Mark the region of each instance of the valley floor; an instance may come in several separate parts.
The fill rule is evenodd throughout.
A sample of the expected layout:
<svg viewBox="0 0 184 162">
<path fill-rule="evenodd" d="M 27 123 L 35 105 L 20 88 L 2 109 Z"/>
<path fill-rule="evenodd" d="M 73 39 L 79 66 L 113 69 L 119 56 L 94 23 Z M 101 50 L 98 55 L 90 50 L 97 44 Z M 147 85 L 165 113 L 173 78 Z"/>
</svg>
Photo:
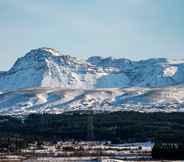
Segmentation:
<svg viewBox="0 0 184 162">
<path fill-rule="evenodd" d="M 30 147 L 23 149 L 16 153 L 8 153 L 10 154 L 5 153 L 1 153 L 0 158 L 0 162 L 6 162 L 10 161 L 12 162 L 16 161 L 17 162 L 21 161 L 28 162 L 48 162 L 53 161 L 51 162 L 70 161 L 106 161 L 108 162 L 108 160 L 112 161 L 112 159 L 133 160 L 150 160 L 151 158 L 151 149 L 153 144 L 149 142 L 143 143 L 131 143 L 114 145 L 103 142 L 81 142 L 77 143 L 67 142 L 62 143 L 58 142 L 58 143 L 54 145 L 52 144 L 46 143 L 38 147 L 38 146 L 34 144 L 28 146 Z"/>
</svg>

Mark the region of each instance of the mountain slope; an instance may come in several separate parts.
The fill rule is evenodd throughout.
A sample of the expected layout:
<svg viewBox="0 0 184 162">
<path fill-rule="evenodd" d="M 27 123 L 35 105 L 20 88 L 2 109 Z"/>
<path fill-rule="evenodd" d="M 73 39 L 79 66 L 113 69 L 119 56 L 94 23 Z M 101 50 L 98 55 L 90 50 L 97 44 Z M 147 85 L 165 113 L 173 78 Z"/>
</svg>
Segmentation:
<svg viewBox="0 0 184 162">
<path fill-rule="evenodd" d="M 152 59 L 137 61 L 133 61 L 126 59 L 113 59 L 112 57 L 106 58 L 96 57 L 92 57 L 88 59 L 88 62 L 100 68 L 107 69 L 112 69 L 118 73 L 118 72 L 122 74 L 122 73 L 129 79 L 129 83 L 128 85 L 129 87 L 133 86 L 140 87 L 161 87 L 171 85 L 175 85 L 180 84 L 184 82 L 184 60 L 178 60 L 180 61 L 174 60 L 169 60 L 164 58 Z"/>
<path fill-rule="evenodd" d="M 79 89 L 73 89 L 51 88 L 43 88 L 23 89 L 2 94 L 0 94 L 0 114 L 6 114 L 13 115 L 35 113 L 61 113 L 69 111 L 80 111 L 84 110 L 105 111 L 132 111 L 155 112 L 159 111 L 168 112 L 184 112 L 184 87 L 173 86 L 175 87 L 159 88 L 129 88 L 97 89 L 93 90 Z"/>
</svg>

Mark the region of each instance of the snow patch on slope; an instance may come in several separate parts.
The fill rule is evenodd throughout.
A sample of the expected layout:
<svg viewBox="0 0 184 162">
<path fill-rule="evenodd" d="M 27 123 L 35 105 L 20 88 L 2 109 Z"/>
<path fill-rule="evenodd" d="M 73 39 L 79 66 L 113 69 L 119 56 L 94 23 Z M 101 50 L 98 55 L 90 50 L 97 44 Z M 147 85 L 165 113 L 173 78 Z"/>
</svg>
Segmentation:
<svg viewBox="0 0 184 162">
<path fill-rule="evenodd" d="M 164 68 L 164 72 L 162 73 L 164 73 L 164 77 L 172 77 L 176 74 L 177 70 L 177 67 L 173 66 L 169 67 L 168 66 L 165 70 Z"/>
</svg>

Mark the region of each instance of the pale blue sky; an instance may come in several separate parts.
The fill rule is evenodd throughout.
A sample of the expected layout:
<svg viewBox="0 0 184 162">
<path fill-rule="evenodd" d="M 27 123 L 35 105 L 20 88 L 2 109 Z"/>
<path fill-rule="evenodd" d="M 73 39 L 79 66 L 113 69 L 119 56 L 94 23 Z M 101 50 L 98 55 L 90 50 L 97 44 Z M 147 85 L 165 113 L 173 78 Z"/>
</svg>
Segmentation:
<svg viewBox="0 0 184 162">
<path fill-rule="evenodd" d="M 93 55 L 122 57 L 139 60 L 154 57 L 165 57 L 179 59 L 184 57 L 184 0 L 0 0 L 0 70 L 7 70 L 13 64 L 17 57 L 23 56 L 26 53 L 31 49 L 45 46 L 59 49 L 62 52 L 81 58 L 86 58 Z"/>
</svg>

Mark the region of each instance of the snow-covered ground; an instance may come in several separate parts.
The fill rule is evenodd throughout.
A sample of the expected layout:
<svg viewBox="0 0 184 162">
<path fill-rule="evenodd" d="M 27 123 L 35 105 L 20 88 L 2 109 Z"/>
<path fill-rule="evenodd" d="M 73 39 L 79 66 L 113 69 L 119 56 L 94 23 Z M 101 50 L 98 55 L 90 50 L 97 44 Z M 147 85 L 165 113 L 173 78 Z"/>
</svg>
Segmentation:
<svg viewBox="0 0 184 162">
<path fill-rule="evenodd" d="M 39 161 L 43 161 L 48 160 L 46 161 L 57 160 L 61 160 L 61 161 L 68 158 L 68 160 L 81 160 L 100 159 L 106 159 L 109 157 L 116 157 L 125 159 L 126 158 L 134 159 L 143 158 L 151 158 L 151 150 L 153 145 L 154 144 L 150 142 L 136 143 L 116 144 L 112 144 L 106 141 L 102 142 L 96 141 L 86 141 L 76 142 L 74 143 L 70 141 L 64 142 L 61 141 L 56 144 L 43 143 L 38 149 L 36 145 L 32 144 L 31 147 L 22 150 L 21 153 L 26 154 L 30 154 L 34 152 L 34 154 L 38 156 L 37 160 Z M 66 150 L 66 148 L 70 148 L 70 150 Z"/>
<path fill-rule="evenodd" d="M 75 111 L 92 110 L 101 112 L 106 111 L 128 111 L 151 112 L 160 112 L 158 111 L 166 112 L 184 112 L 184 87 L 179 86 L 171 86 L 173 87 L 161 88 L 121 88 L 97 89 L 93 90 L 85 89 L 73 89 L 51 88 L 43 88 L 23 89 L 6 93 L 0 94 L 0 114 L 7 114 L 18 115 L 34 113 L 61 113 L 69 111 Z"/>
</svg>

